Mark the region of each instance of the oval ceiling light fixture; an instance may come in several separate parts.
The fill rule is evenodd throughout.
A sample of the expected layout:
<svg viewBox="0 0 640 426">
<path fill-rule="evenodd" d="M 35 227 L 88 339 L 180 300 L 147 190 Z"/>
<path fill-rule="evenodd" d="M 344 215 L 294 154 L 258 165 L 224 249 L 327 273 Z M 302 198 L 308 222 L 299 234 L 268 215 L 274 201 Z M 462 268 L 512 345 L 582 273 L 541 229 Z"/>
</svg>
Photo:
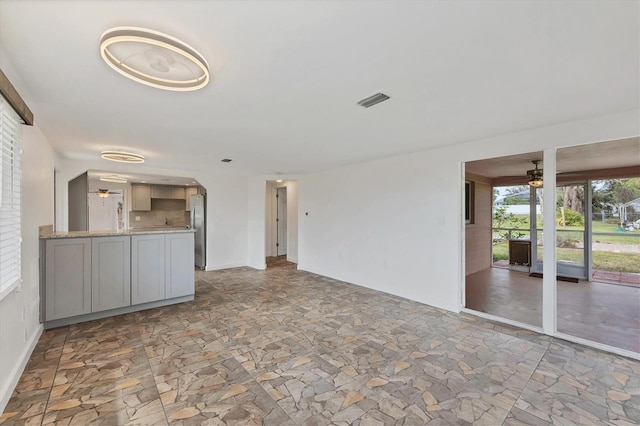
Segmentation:
<svg viewBox="0 0 640 426">
<path fill-rule="evenodd" d="M 142 155 L 131 153 L 119 151 L 102 151 L 101 156 L 103 159 L 120 162 L 129 163 L 144 163 L 145 159 Z"/>
<path fill-rule="evenodd" d="M 180 91 L 188 91 L 197 90 L 207 85 L 209 81 L 209 70 L 207 62 L 201 54 L 185 43 L 171 36 L 152 30 L 135 27 L 115 27 L 104 32 L 101 38 L 100 52 L 102 57 L 108 65 L 121 74 L 131 79 L 149 86 L 167 90 Z"/>
<path fill-rule="evenodd" d="M 115 175 L 110 175 L 108 176 L 103 176 L 98 179 L 101 181 L 115 183 L 127 183 L 127 179 L 121 176 Z"/>
</svg>

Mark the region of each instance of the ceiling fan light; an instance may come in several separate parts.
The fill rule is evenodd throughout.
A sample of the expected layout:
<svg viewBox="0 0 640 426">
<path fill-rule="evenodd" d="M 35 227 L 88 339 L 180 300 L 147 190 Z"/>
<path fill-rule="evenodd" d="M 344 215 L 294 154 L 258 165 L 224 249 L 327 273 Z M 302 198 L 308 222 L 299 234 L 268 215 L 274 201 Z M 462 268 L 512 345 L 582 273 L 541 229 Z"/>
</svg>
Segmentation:
<svg viewBox="0 0 640 426">
<path fill-rule="evenodd" d="M 543 170 L 538 168 L 538 164 L 540 163 L 540 160 L 535 160 L 531 162 L 535 165 L 535 169 L 527 171 L 527 176 L 529 180 L 528 184 L 533 187 L 538 188 L 543 186 Z"/>
<path fill-rule="evenodd" d="M 109 195 L 109 190 L 107 189 L 98 189 L 97 194 L 100 198 L 107 198 Z"/>
</svg>

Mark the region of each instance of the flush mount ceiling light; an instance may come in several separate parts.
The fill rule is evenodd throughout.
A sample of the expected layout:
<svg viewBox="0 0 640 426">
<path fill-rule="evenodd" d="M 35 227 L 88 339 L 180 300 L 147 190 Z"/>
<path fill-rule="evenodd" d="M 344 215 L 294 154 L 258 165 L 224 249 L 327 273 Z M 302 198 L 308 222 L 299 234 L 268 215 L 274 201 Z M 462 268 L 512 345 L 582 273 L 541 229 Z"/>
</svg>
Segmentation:
<svg viewBox="0 0 640 426">
<path fill-rule="evenodd" d="M 538 168 L 538 164 L 540 163 L 540 160 L 535 160 L 531 162 L 535 165 L 535 169 L 527 171 L 527 176 L 529 180 L 528 184 L 533 187 L 539 188 L 543 186 L 543 170 Z"/>
<path fill-rule="evenodd" d="M 127 179 L 123 177 L 115 175 L 110 175 L 112 176 L 104 176 L 99 178 L 100 181 L 116 183 L 127 183 Z"/>
<path fill-rule="evenodd" d="M 100 50 L 101 55 L 107 64 L 122 75 L 146 85 L 166 90 L 181 91 L 190 91 L 199 89 L 207 85 L 209 81 L 209 72 L 208 65 L 203 56 L 190 46 L 175 38 L 159 32 L 142 28 L 132 27 L 115 27 L 102 34 Z"/>
<path fill-rule="evenodd" d="M 119 151 L 101 151 L 101 157 L 108 160 L 127 163 L 144 163 L 144 158 L 142 155 L 131 153 Z"/>
</svg>

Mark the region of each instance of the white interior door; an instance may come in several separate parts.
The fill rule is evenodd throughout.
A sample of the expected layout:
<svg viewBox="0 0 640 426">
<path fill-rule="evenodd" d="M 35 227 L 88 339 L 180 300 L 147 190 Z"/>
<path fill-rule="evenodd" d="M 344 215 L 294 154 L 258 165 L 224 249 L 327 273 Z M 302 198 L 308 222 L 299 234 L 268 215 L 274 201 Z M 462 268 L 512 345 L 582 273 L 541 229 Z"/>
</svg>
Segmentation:
<svg viewBox="0 0 640 426">
<path fill-rule="evenodd" d="M 277 256 L 286 255 L 287 251 L 287 187 L 281 187 L 276 189 L 277 210 L 276 221 L 277 233 L 276 243 L 276 250 Z"/>
</svg>

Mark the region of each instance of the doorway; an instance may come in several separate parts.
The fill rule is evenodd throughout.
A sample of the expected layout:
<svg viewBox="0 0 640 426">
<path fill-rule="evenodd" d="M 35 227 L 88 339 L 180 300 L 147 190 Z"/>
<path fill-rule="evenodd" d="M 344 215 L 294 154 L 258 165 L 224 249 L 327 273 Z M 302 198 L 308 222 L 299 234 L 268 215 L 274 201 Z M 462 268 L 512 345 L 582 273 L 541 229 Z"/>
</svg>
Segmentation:
<svg viewBox="0 0 640 426">
<path fill-rule="evenodd" d="M 99 230 L 104 230 L 115 231 L 124 229 L 124 217 L 123 212 L 124 194 L 124 190 L 117 190 L 111 191 L 107 190 L 108 192 L 101 194 L 94 192 L 88 193 L 88 199 L 87 203 L 88 209 L 88 228 L 90 231 Z"/>
<path fill-rule="evenodd" d="M 291 180 L 266 180 L 265 207 L 265 267 L 270 268 L 276 266 L 287 265 L 295 268 L 298 262 L 298 182 Z"/>
<path fill-rule="evenodd" d="M 590 244 L 590 238 L 587 232 L 588 228 L 585 218 L 587 214 L 585 207 L 590 204 L 590 198 L 585 183 L 573 183 L 571 184 L 559 184 L 556 188 L 558 204 L 557 208 L 556 245 L 557 271 L 558 276 L 589 280 L 590 276 L 587 272 L 587 265 L 589 265 L 590 259 L 588 248 Z"/>
<path fill-rule="evenodd" d="M 280 187 L 276 189 L 276 250 L 276 256 L 283 256 L 287 254 L 287 187 Z"/>
</svg>

